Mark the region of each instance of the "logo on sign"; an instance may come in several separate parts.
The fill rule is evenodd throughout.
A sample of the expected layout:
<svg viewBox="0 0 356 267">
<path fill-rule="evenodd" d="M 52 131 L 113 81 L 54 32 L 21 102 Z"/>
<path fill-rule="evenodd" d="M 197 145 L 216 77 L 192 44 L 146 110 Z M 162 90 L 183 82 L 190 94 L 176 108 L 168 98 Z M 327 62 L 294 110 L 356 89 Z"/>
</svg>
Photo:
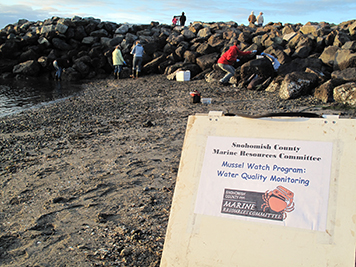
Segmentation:
<svg viewBox="0 0 356 267">
<path fill-rule="evenodd" d="M 277 186 L 277 188 L 272 191 L 268 190 L 264 193 L 258 192 L 246 191 L 230 189 L 225 189 L 224 192 L 223 201 L 221 211 L 223 213 L 244 216 L 283 221 L 287 217 L 286 213 L 293 211 L 295 205 L 293 201 L 294 197 L 294 193 L 282 186 Z"/>
</svg>

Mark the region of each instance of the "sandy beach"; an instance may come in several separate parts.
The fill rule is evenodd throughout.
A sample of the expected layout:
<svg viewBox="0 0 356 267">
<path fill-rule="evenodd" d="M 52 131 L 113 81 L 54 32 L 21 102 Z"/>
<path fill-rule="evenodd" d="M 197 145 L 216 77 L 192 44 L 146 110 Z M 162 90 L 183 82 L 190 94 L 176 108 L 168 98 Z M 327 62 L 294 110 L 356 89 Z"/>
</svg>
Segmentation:
<svg viewBox="0 0 356 267">
<path fill-rule="evenodd" d="M 0 266 L 159 266 L 163 247 L 188 116 L 213 111 L 236 114 L 259 115 L 274 112 L 310 112 L 320 114 L 337 114 L 341 116 L 354 117 L 356 111 L 334 104 L 325 104 L 310 96 L 304 96 L 298 99 L 280 100 L 275 92 L 239 90 L 235 87 L 208 83 L 203 80 L 183 82 L 171 81 L 163 75 L 151 75 L 134 80 L 130 79 L 116 80 L 111 78 L 86 82 L 78 95 L 53 104 L 0 119 L 1 138 L 0 175 Z M 203 97 L 212 98 L 212 104 L 193 104 L 189 92 L 196 90 L 200 91 Z"/>
</svg>

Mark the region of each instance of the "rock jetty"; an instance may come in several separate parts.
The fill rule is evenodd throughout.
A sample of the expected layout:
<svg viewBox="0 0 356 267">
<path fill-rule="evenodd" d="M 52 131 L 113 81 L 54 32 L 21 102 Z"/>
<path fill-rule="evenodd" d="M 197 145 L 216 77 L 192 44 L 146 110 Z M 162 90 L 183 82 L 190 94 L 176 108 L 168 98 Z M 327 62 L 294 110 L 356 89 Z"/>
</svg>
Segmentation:
<svg viewBox="0 0 356 267">
<path fill-rule="evenodd" d="M 245 57 L 235 66 L 237 70 L 230 83 L 238 87 L 248 88 L 252 90 L 265 90 L 269 92 L 278 92 L 280 99 L 290 99 L 311 94 L 325 103 L 334 101 L 352 106 L 356 106 L 356 20 L 347 21 L 335 26 L 325 22 L 300 24 L 269 23 L 263 27 L 239 25 L 234 22 L 217 22 L 211 23 L 195 22 L 186 27 L 161 24 L 154 22 L 146 25 L 120 24 L 112 22 L 106 22 L 93 18 L 76 17 L 70 18 L 53 17 L 44 21 L 33 22 L 21 20 L 14 24 L 10 24 L 0 31 L 0 74 L 2 78 L 13 77 L 40 77 L 53 78 L 54 72 L 52 61 L 57 58 L 69 59 L 72 66 L 66 69 L 63 78 L 70 81 L 83 79 L 106 78 L 113 72 L 111 53 L 116 45 L 120 45 L 127 65 L 124 69 L 123 78 L 129 77 L 132 60 L 130 53 L 133 43 L 139 39 L 145 48 L 142 74 L 164 74 L 169 79 L 174 79 L 177 71 L 189 70 L 193 79 L 204 79 L 208 82 L 217 82 L 224 74 L 216 65 L 218 59 L 231 45 L 234 39 L 239 39 L 243 51 L 255 50 L 270 54 L 274 52 L 281 64 L 277 74 L 271 77 L 272 64 L 266 59 L 256 59 L 254 55 Z M 256 73 L 260 82 L 248 87 L 249 80 Z"/>
</svg>

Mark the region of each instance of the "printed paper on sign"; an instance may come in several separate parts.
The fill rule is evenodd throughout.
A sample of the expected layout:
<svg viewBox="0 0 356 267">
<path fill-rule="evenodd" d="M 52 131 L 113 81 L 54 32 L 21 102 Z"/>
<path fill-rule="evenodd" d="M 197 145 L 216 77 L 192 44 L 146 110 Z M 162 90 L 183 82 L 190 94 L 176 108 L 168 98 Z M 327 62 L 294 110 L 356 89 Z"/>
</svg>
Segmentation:
<svg viewBox="0 0 356 267">
<path fill-rule="evenodd" d="M 284 226 L 301 228 L 322 231 L 326 229 L 332 149 L 332 143 L 326 142 L 287 140 L 259 139 L 224 137 L 216 137 L 210 136 L 208 138 L 195 207 L 195 213 L 223 217 L 276 224 Z"/>
</svg>

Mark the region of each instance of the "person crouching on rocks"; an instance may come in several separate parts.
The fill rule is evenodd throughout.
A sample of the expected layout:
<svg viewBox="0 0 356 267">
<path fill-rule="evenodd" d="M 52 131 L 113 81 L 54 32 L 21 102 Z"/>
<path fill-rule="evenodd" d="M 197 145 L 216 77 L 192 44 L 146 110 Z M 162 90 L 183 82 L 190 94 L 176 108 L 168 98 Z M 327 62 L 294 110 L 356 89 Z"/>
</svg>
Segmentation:
<svg viewBox="0 0 356 267">
<path fill-rule="evenodd" d="M 280 62 L 278 61 L 277 57 L 274 53 L 270 54 L 268 54 L 263 52 L 260 54 L 270 60 L 272 64 L 275 71 L 277 72 L 280 66 Z"/>
<path fill-rule="evenodd" d="M 114 77 L 115 79 L 119 78 L 120 80 L 120 73 L 121 73 L 123 69 L 123 65 L 125 64 L 126 66 L 126 62 L 125 62 L 121 52 L 120 47 L 121 46 L 117 45 L 112 53 L 112 57 L 114 69 Z"/>
<path fill-rule="evenodd" d="M 243 52 L 240 49 L 239 41 L 235 40 L 233 44 L 234 45 L 229 48 L 229 50 L 224 53 L 218 60 L 218 66 L 224 71 L 228 73 L 221 79 L 218 81 L 222 84 L 227 84 L 232 76 L 235 74 L 235 68 L 233 67 L 234 63 L 239 61 L 238 56 L 249 55 L 258 51 L 256 50 Z"/>
<path fill-rule="evenodd" d="M 142 57 L 143 57 L 144 49 L 140 43 L 139 39 L 138 41 L 137 39 L 136 44 L 132 50 L 131 53 L 133 56 L 133 62 L 132 75 L 129 77 L 135 78 L 135 74 L 136 74 L 136 78 L 138 78 L 141 71 Z"/>
<path fill-rule="evenodd" d="M 69 66 L 69 60 L 67 59 L 58 58 L 60 59 L 56 59 L 53 61 L 53 65 L 56 71 L 55 76 L 55 80 L 61 80 L 62 73 L 64 69 L 65 68 Z"/>
</svg>

